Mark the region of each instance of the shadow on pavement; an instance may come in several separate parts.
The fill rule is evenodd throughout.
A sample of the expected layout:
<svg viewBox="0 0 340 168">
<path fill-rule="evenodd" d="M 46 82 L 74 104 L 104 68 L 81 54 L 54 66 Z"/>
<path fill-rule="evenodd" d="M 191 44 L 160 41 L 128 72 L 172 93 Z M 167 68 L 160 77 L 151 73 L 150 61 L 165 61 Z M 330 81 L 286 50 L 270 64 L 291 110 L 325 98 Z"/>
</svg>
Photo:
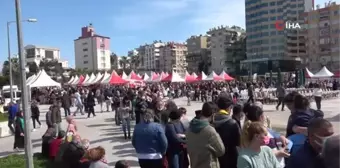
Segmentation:
<svg viewBox="0 0 340 168">
<path fill-rule="evenodd" d="M 139 167 L 139 165 L 138 161 L 132 160 L 125 160 L 129 165 L 131 167 Z M 107 164 L 110 166 L 115 166 L 115 162 L 111 162 Z"/>
<path fill-rule="evenodd" d="M 93 124 L 91 125 L 86 125 L 86 126 L 91 128 L 98 127 L 110 126 L 113 124 Z"/>
<path fill-rule="evenodd" d="M 325 119 L 331 122 L 339 122 L 340 120 L 340 114 L 338 114 L 332 117 L 327 118 Z"/>
</svg>

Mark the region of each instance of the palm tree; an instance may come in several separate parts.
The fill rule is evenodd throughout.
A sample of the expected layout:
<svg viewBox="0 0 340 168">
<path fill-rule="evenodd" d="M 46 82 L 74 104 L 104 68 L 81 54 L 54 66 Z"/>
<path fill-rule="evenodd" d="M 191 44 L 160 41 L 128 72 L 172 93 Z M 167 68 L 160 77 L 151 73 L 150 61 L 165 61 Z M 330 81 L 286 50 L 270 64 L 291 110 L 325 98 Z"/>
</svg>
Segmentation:
<svg viewBox="0 0 340 168">
<path fill-rule="evenodd" d="M 119 60 L 119 64 L 122 68 L 124 71 L 126 69 L 127 65 L 131 64 L 130 63 L 130 59 L 129 61 L 128 57 L 124 56 L 121 56 L 121 59 Z"/>
</svg>

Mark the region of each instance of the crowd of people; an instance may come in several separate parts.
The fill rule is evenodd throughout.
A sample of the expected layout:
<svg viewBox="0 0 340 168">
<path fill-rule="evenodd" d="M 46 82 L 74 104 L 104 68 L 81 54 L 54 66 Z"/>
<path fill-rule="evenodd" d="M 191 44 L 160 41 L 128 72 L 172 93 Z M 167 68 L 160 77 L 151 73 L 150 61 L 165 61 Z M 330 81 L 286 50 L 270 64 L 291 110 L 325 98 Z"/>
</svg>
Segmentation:
<svg viewBox="0 0 340 168">
<path fill-rule="evenodd" d="M 115 124 L 122 127 L 122 135 L 126 140 L 130 139 L 135 150 L 141 168 L 207 168 L 293 168 L 297 167 L 320 168 L 332 168 L 339 167 L 339 154 L 338 135 L 334 135 L 332 124 L 324 119 L 320 104 L 316 110 L 310 108 L 310 103 L 308 99 L 297 92 L 289 92 L 285 90 L 286 86 L 283 85 L 277 88 L 279 105 L 284 103 L 291 113 L 287 124 L 286 135 L 282 135 L 276 130 L 271 127 L 270 119 L 265 115 L 262 103 L 255 101 L 252 92 L 255 87 L 264 87 L 260 84 L 232 83 L 218 83 L 211 82 L 200 84 L 176 84 L 164 85 L 156 84 L 138 88 L 117 87 L 101 88 L 67 88 L 53 91 L 52 104 L 46 114 L 46 120 L 47 130 L 42 138 L 42 154 L 51 160 L 59 167 L 82 168 L 104 168 L 109 166 L 105 158 L 105 149 L 101 147 L 90 148 L 89 140 L 82 138 L 78 131 L 76 122 L 73 116 L 88 113 L 87 117 L 96 116 L 94 106 L 98 103 L 101 112 L 105 111 L 114 112 Z M 9 120 L 8 124 L 15 136 L 14 149 L 24 148 L 24 124 L 22 114 L 16 104 L 12 103 L 9 108 Z M 189 106 L 191 101 L 200 101 L 205 102 L 200 110 L 195 111 L 196 117 L 191 120 L 186 116 L 187 110 L 183 107 L 178 107 L 172 99 L 187 96 Z M 33 96 L 31 107 L 34 132 L 37 122 L 41 128 L 40 113 L 38 104 L 39 100 Z M 249 99 L 245 102 L 239 101 L 239 92 L 242 88 L 248 90 Z M 63 109 L 68 125 L 63 131 L 60 124 L 62 120 L 61 108 Z M 128 163 L 123 160 L 116 162 L 116 168 L 129 168 Z M 72 114 L 70 109 L 73 105 L 77 108 Z M 135 123 L 133 133 L 131 128 L 133 119 Z M 318 95 L 317 88 L 314 96 Z M 283 105 L 281 110 L 285 110 Z"/>
</svg>

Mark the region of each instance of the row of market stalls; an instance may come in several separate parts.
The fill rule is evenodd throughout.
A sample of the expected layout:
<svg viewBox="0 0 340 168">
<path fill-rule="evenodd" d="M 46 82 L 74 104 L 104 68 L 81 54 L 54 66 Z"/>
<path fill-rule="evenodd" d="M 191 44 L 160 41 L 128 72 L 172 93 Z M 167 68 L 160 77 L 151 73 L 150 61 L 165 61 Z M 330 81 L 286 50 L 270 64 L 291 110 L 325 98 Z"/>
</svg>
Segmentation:
<svg viewBox="0 0 340 168">
<path fill-rule="evenodd" d="M 106 72 L 104 74 L 98 73 L 96 75 L 93 73 L 89 75 L 72 76 L 70 80 L 66 83 L 69 85 L 86 86 L 98 84 L 109 84 L 113 85 L 120 84 L 125 84 L 127 83 L 137 85 L 142 85 L 146 83 L 157 82 L 185 82 L 189 83 L 201 81 L 230 81 L 235 79 L 223 71 L 219 76 L 214 72 L 207 76 L 204 72 L 198 75 L 194 73 L 190 74 L 187 71 L 184 77 L 180 76 L 177 72 L 167 73 L 163 72 L 159 73 L 151 72 L 150 76 L 146 73 L 142 75 L 136 74 L 133 70 L 128 76 L 124 71 L 121 76 L 117 74 L 115 70 L 110 74 Z"/>
<path fill-rule="evenodd" d="M 323 68 L 316 73 L 314 75 L 307 67 L 305 70 L 305 78 L 314 79 L 322 79 L 333 78 L 331 77 L 335 78 L 339 78 L 340 76 L 340 71 L 338 71 L 334 73 L 333 73 L 330 71 L 324 66 Z"/>
</svg>

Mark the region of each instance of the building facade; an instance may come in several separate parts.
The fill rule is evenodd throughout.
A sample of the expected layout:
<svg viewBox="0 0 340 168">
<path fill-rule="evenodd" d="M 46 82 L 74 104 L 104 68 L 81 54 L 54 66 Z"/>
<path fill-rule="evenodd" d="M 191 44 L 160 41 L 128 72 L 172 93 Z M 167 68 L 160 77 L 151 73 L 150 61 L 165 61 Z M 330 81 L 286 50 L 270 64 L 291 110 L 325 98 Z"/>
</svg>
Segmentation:
<svg viewBox="0 0 340 168">
<path fill-rule="evenodd" d="M 186 61 L 188 65 L 187 67 L 187 71 L 191 73 L 193 72 L 198 73 L 200 73 L 200 71 L 204 71 L 207 73 L 211 64 L 211 61 L 210 52 L 208 49 L 207 40 L 208 42 L 208 36 L 204 35 L 205 36 L 201 35 L 197 36 L 192 36 L 186 40 L 187 46 L 187 50 Z"/>
<path fill-rule="evenodd" d="M 217 73 L 221 73 L 223 70 L 229 72 L 236 72 L 236 69 L 234 65 L 233 59 L 235 58 L 233 53 L 230 52 L 229 49 L 236 47 L 231 44 L 235 43 L 241 36 L 245 36 L 245 30 L 239 27 L 235 26 L 230 27 L 228 26 L 221 26 L 219 27 L 210 29 L 207 33 L 207 34 L 211 36 L 208 39 L 208 44 L 211 54 L 211 70 L 215 71 Z"/>
<path fill-rule="evenodd" d="M 186 45 L 182 43 L 169 42 L 164 45 L 165 46 L 160 47 L 160 70 L 166 72 L 170 72 L 174 71 L 180 74 L 185 74 L 185 73 L 187 69 L 186 57 L 187 53 L 187 47 Z"/>
<path fill-rule="evenodd" d="M 340 32 L 340 5 L 334 2 L 330 2 L 325 4 L 324 8 L 320 8 L 320 5 L 317 5 L 315 9 L 304 13 L 301 16 L 304 21 L 307 26 L 308 24 L 308 29 L 303 32 L 305 36 L 306 44 L 305 46 L 300 46 L 300 48 L 306 48 L 306 52 L 304 56 L 302 56 L 302 61 L 306 67 L 315 72 L 319 70 L 325 65 L 330 71 L 336 71 L 340 69 L 340 46 L 339 42 Z"/>
<path fill-rule="evenodd" d="M 110 38 L 108 37 L 97 35 L 93 26 L 90 23 L 90 25 L 83 27 L 82 27 L 81 31 L 82 33 L 80 37 L 75 40 L 74 39 L 75 55 L 75 68 L 78 69 L 91 70 L 89 71 L 98 70 L 108 70 L 111 68 L 110 57 L 111 52 L 110 51 Z"/>
<path fill-rule="evenodd" d="M 148 44 L 142 45 L 138 48 L 136 49 L 138 53 L 139 57 L 140 60 L 138 69 L 142 72 L 150 71 L 154 71 L 158 72 L 161 70 L 160 63 L 160 48 L 165 45 L 163 42 L 159 41 L 155 41 L 151 44 Z"/>
<path fill-rule="evenodd" d="M 303 21 L 299 19 L 299 14 L 311 9 L 314 5 L 314 1 L 308 0 L 269 0 L 265 1 L 253 0 L 245 0 L 246 24 L 246 30 L 247 38 L 246 42 L 247 48 L 247 60 L 241 62 L 245 65 L 243 65 L 250 73 L 255 72 L 259 74 L 263 74 L 271 70 L 276 71 L 280 67 L 282 71 L 294 71 L 299 66 L 300 62 L 299 56 L 305 52 L 304 50 L 299 51 L 297 46 L 302 45 L 300 40 L 303 36 L 296 31 L 291 31 L 285 30 L 281 31 L 276 29 L 276 22 L 279 21 L 285 22 L 290 21 L 299 21 L 302 25 Z"/>
<path fill-rule="evenodd" d="M 60 49 L 58 48 L 51 47 L 47 47 L 35 45 L 28 45 L 24 47 L 26 55 L 26 63 L 31 63 L 35 62 L 38 66 L 39 65 L 41 61 L 46 60 L 51 60 L 49 61 L 55 60 L 60 61 Z"/>
</svg>

